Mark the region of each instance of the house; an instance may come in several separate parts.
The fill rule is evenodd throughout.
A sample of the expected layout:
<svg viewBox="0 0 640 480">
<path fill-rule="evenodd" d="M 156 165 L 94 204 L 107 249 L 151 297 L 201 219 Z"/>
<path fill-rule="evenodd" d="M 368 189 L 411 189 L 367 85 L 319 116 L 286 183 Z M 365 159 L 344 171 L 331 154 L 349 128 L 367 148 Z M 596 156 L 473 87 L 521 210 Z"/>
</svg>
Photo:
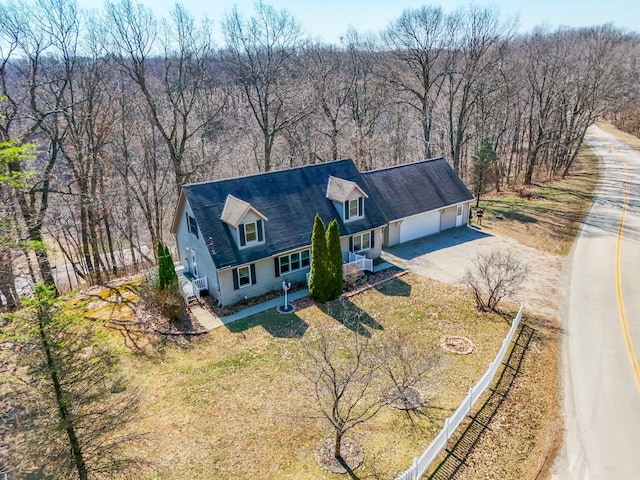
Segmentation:
<svg viewBox="0 0 640 480">
<path fill-rule="evenodd" d="M 366 172 L 362 174 L 369 191 L 382 210 L 388 222 L 388 226 L 384 229 L 384 238 L 383 247 L 389 247 L 448 229 L 468 224 L 470 202 L 474 197 L 444 158 L 437 158 Z"/>
<path fill-rule="evenodd" d="M 227 305 L 280 288 L 283 282 L 304 282 L 309 269 L 311 234 L 316 211 L 327 225 L 334 217 L 338 222 L 344 259 L 348 260 L 348 252 L 356 252 L 371 259 L 379 257 L 382 245 L 382 231 L 387 222 L 376 202 L 371 197 L 360 173 L 351 159 L 331 162 L 237 178 L 183 186 L 171 230 L 176 239 L 179 257 L 187 273 L 195 279 L 206 277 L 208 290 L 222 305 Z"/>
<path fill-rule="evenodd" d="M 326 163 L 230 179 L 183 186 L 171 229 L 176 238 L 178 254 L 185 271 L 200 289 L 205 288 L 224 306 L 280 288 L 283 282 L 304 282 L 309 271 L 311 235 L 315 213 L 319 214 L 326 226 L 334 217 L 338 222 L 344 261 L 349 261 L 358 253 L 358 260 L 379 258 L 383 245 L 389 246 L 448 228 L 467 223 L 469 207 L 472 196 L 444 159 L 429 160 L 363 173 L 359 172 L 351 158 Z"/>
</svg>

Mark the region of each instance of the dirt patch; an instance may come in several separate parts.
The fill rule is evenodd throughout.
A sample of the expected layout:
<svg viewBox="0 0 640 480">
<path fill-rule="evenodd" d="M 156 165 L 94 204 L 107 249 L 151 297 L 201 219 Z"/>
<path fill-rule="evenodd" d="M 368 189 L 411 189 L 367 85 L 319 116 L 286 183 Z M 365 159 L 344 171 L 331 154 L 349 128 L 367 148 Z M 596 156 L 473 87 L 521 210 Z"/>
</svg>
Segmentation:
<svg viewBox="0 0 640 480">
<path fill-rule="evenodd" d="M 411 386 L 399 387 L 401 386 L 392 385 L 382 390 L 382 396 L 386 401 L 389 407 L 399 410 L 406 411 L 416 410 L 423 407 L 426 403 L 421 392 L 416 388 Z"/>
<path fill-rule="evenodd" d="M 475 344 L 469 339 L 465 337 L 455 336 L 446 336 L 441 340 L 440 344 L 442 349 L 450 353 L 461 355 L 467 355 L 472 353 L 475 348 Z"/>
<path fill-rule="evenodd" d="M 352 472 L 364 464 L 364 451 L 361 446 L 352 440 L 343 438 L 340 445 L 341 458 L 336 458 L 334 454 L 335 450 L 335 437 L 327 437 L 319 443 L 315 450 L 315 458 L 318 465 L 324 470 L 337 474 L 346 474 Z"/>
</svg>

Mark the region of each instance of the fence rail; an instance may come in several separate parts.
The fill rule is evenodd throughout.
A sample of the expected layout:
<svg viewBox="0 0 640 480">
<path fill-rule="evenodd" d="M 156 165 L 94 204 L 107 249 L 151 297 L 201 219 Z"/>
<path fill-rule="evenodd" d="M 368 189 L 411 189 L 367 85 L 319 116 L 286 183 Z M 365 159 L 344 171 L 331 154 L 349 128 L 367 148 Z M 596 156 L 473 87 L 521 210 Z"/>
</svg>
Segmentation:
<svg viewBox="0 0 640 480">
<path fill-rule="evenodd" d="M 490 363 L 489 368 L 480 379 L 475 386 L 470 389 L 468 395 L 450 417 L 446 419 L 444 427 L 420 457 L 414 458 L 413 465 L 401 474 L 394 480 L 418 480 L 422 477 L 438 454 L 445 448 L 448 441 L 462 421 L 471 411 L 472 407 L 481 395 L 492 382 L 503 361 L 509 346 L 521 321 L 523 309 L 523 305 L 521 304 L 518 312 L 512 323 L 509 332 L 503 341 L 502 345 L 494 361 Z"/>
<path fill-rule="evenodd" d="M 349 252 L 348 263 L 343 264 L 343 272 L 348 273 L 350 269 L 357 266 L 359 270 L 373 271 L 373 260 L 369 259 L 362 255 L 359 255 L 353 252 Z"/>
</svg>

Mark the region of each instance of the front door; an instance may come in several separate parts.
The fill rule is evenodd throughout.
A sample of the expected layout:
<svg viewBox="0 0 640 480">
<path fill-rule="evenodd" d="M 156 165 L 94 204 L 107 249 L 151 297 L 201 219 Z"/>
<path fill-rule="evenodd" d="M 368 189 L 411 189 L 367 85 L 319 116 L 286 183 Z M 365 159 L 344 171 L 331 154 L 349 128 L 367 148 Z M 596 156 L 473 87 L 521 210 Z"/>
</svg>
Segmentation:
<svg viewBox="0 0 640 480">
<path fill-rule="evenodd" d="M 198 278 L 197 265 L 196 255 L 194 250 L 191 250 L 191 272 L 195 278 Z"/>
<path fill-rule="evenodd" d="M 463 223 L 463 205 L 459 205 L 457 206 L 456 219 L 456 227 L 458 227 L 462 225 Z"/>
</svg>

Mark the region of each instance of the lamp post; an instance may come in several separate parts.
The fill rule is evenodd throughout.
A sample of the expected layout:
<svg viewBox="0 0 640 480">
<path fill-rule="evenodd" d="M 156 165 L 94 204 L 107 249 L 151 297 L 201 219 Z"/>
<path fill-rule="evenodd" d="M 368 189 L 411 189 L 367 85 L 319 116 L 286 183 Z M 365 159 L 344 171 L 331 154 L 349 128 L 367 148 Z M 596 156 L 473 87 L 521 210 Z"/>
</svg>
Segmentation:
<svg viewBox="0 0 640 480">
<path fill-rule="evenodd" d="M 283 311 L 288 311 L 289 309 L 287 297 L 287 293 L 288 291 L 291 287 L 291 283 L 283 281 L 282 283 L 282 287 L 284 292 L 284 300 Z"/>
</svg>

